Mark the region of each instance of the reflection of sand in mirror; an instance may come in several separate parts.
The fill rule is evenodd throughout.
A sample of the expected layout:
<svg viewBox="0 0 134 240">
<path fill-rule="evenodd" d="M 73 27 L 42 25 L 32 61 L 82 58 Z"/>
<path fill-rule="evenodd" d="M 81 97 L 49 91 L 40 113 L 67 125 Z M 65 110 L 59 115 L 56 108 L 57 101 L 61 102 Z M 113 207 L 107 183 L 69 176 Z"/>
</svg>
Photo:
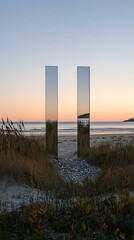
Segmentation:
<svg viewBox="0 0 134 240">
<path fill-rule="evenodd" d="M 48 154 L 51 154 L 57 156 L 58 152 L 58 122 L 56 121 L 47 121 L 46 124 L 46 150 Z"/>
</svg>

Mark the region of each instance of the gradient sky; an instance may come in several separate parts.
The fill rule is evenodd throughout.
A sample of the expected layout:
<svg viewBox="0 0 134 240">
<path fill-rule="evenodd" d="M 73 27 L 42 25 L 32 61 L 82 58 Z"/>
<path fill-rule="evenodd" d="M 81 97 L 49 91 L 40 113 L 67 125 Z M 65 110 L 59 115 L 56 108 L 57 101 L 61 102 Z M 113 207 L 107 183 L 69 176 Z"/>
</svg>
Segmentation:
<svg viewBox="0 0 134 240">
<path fill-rule="evenodd" d="M 90 80 L 91 84 L 91 121 L 118 121 L 132 117 L 134 117 L 134 0 L 54 0 L 0 0 L 0 117 L 6 118 L 8 116 L 13 120 L 39 121 L 44 119 L 45 106 L 44 101 L 45 97 L 44 76 L 44 69 L 45 65 L 57 65 L 59 69 L 59 120 L 75 120 L 77 108 L 76 92 L 77 66 L 90 66 L 91 70 Z"/>
<path fill-rule="evenodd" d="M 78 67 L 77 70 L 77 114 L 78 116 L 86 113 L 89 113 L 90 105 L 90 68 L 85 66 L 86 67 Z"/>
<path fill-rule="evenodd" d="M 45 107 L 46 121 L 50 121 L 49 120 L 53 121 L 57 121 L 58 119 L 58 67 L 56 66 L 46 66 L 45 69 L 45 102 Z"/>
</svg>

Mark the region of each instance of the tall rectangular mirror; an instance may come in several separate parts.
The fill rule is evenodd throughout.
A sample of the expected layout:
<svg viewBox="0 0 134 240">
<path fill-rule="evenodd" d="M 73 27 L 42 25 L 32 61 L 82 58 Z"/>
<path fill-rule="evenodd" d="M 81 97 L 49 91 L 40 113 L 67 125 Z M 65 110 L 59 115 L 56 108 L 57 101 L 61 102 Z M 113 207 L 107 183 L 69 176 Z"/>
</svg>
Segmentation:
<svg viewBox="0 0 134 240">
<path fill-rule="evenodd" d="M 48 154 L 51 154 L 57 156 L 58 152 L 58 67 L 56 66 L 46 66 L 45 69 L 45 86 L 46 90 L 45 99 L 45 106 L 46 130 L 46 150 Z"/>
<path fill-rule="evenodd" d="M 77 68 L 77 132 L 78 130 L 77 146 L 78 156 L 89 156 L 90 140 L 90 67 L 80 66 L 78 67 Z"/>
</svg>

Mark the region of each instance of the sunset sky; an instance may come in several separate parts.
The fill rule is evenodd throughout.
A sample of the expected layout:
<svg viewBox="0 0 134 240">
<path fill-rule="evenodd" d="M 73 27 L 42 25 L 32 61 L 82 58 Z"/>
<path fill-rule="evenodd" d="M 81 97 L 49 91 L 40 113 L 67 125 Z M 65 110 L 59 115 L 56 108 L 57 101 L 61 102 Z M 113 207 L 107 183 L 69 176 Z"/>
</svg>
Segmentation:
<svg viewBox="0 0 134 240">
<path fill-rule="evenodd" d="M 58 86 L 59 116 L 59 121 L 75 121 L 77 112 L 77 66 L 90 66 L 90 78 L 91 90 L 90 94 L 91 104 L 91 121 L 118 121 L 134 117 L 134 0 L 114 0 L 110 1 L 106 0 L 0 0 L 0 117 L 6 118 L 7 116 L 13 120 L 34 121 L 43 121 L 45 116 L 45 66 L 58 66 L 58 72 L 59 82 Z"/>
</svg>

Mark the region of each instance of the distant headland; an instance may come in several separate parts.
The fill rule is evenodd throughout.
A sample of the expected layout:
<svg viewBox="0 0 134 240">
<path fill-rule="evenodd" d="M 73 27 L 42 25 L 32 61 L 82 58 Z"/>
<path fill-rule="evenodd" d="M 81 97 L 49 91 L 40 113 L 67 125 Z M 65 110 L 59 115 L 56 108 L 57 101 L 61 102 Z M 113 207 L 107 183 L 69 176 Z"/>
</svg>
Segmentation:
<svg viewBox="0 0 134 240">
<path fill-rule="evenodd" d="M 84 113 L 86 114 L 79 115 L 78 118 L 89 118 L 89 113 Z"/>
<path fill-rule="evenodd" d="M 124 122 L 134 122 L 134 118 L 131 118 L 127 120 L 124 120 Z"/>
</svg>

